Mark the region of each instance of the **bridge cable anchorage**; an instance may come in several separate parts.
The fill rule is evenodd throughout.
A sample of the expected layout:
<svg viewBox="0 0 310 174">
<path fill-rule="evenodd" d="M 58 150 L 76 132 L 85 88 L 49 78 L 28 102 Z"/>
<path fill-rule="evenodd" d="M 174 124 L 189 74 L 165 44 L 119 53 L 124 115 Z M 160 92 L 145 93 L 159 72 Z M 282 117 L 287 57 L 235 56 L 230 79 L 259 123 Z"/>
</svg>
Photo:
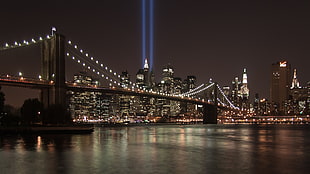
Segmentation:
<svg viewBox="0 0 310 174">
<path fill-rule="evenodd" d="M 233 104 L 227 97 L 222 90 L 218 84 L 217 83 L 217 88 L 218 88 L 221 94 L 229 104 L 231 108 L 236 109 L 240 110 L 239 109 L 239 108 L 233 105 Z"/>
<path fill-rule="evenodd" d="M 38 37 L 37 39 L 33 38 L 28 41 L 27 40 L 23 40 L 22 42 L 13 41 L 15 42 L 12 44 L 6 43 L 5 42 L 4 47 L 0 47 L 0 51 L 2 51 L 18 48 L 32 45 L 37 44 L 44 41 L 44 40 L 51 39 L 52 36 L 48 35 L 45 36 L 47 37 Z"/>
<path fill-rule="evenodd" d="M 119 86 L 121 85 L 120 80 L 121 76 L 120 75 L 97 60 L 92 56 L 90 56 L 90 54 L 86 52 L 82 49 L 79 49 L 79 47 L 77 44 L 73 44 L 73 43 L 70 39 L 68 42 L 68 46 L 67 48 L 69 52 L 67 54 L 68 58 L 70 56 L 70 52 L 76 56 L 80 58 L 76 61 L 79 63 L 81 63 L 81 59 L 83 59 L 82 65 L 85 66 L 87 65 L 87 67 L 90 71 L 92 69 L 93 72 L 96 72 L 97 76 L 98 74 L 99 76 L 101 71 L 101 78 L 105 77 L 105 80 L 109 80 L 113 79 L 115 84 L 117 81 Z M 129 84 L 134 89 L 138 89 L 142 90 L 144 88 L 139 88 L 135 83 L 130 81 Z M 75 57 L 72 57 L 72 59 L 75 59 Z M 71 47 L 75 49 L 72 50 Z"/>
</svg>

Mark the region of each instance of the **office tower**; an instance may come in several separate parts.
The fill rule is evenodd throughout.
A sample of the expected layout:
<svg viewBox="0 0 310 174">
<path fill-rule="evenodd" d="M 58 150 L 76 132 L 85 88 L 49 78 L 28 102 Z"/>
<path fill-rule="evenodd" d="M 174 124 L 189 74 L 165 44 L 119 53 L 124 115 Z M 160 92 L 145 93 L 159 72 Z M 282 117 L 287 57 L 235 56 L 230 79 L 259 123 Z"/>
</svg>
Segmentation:
<svg viewBox="0 0 310 174">
<path fill-rule="evenodd" d="M 130 79 L 129 75 L 127 71 L 123 71 L 120 77 L 120 81 L 122 89 L 123 88 L 128 88 L 129 87 Z"/>
<path fill-rule="evenodd" d="M 260 102 L 259 98 L 259 94 L 257 92 L 255 95 L 253 107 L 254 108 L 254 112 L 257 116 L 259 113 L 259 106 L 260 108 L 259 102 Z"/>
<path fill-rule="evenodd" d="M 272 110 L 274 114 L 284 114 L 285 102 L 288 98 L 289 97 L 290 77 L 291 66 L 289 65 L 287 61 L 279 61 L 281 62 L 273 63 L 271 66 L 271 74 L 270 93 L 270 97 L 272 105 Z"/>
<path fill-rule="evenodd" d="M 164 65 L 162 72 L 162 80 L 165 84 L 169 84 L 169 85 L 173 83 L 174 74 L 174 70 L 172 66 L 169 64 L 165 66 Z"/>
<path fill-rule="evenodd" d="M 240 104 L 241 109 L 246 110 L 250 109 L 249 102 L 249 95 L 248 82 L 246 69 L 244 68 L 242 76 L 242 81 L 240 89 L 238 92 L 238 97 L 240 98 L 241 106 Z"/>
<path fill-rule="evenodd" d="M 232 89 L 231 98 L 233 102 L 236 106 L 240 106 L 239 101 L 239 97 L 238 95 L 241 88 L 241 80 L 240 82 L 238 77 L 234 77 L 236 78 L 232 81 Z"/>
<path fill-rule="evenodd" d="M 249 99 L 249 94 L 248 83 L 246 69 L 244 69 L 242 77 L 242 83 L 240 88 L 239 95 L 242 99 Z"/>
<path fill-rule="evenodd" d="M 109 110 L 109 105 L 107 101 L 108 100 L 108 96 L 104 95 L 100 92 L 88 91 L 68 91 L 68 95 L 70 96 L 69 106 L 72 118 L 73 118 L 77 121 L 81 121 L 96 120 L 101 119 L 106 116 L 108 115 Z M 95 79 L 94 79 L 85 72 L 81 72 L 79 73 L 74 75 L 74 79 L 73 84 L 79 86 L 97 86 L 99 85 L 99 81 Z"/>
<path fill-rule="evenodd" d="M 155 77 L 153 71 L 150 71 L 148 61 L 146 58 L 144 64 L 143 69 L 139 69 L 136 75 L 136 84 L 140 87 L 144 88 L 145 89 L 152 89 L 155 85 Z"/>
<path fill-rule="evenodd" d="M 301 88 L 299 82 L 297 78 L 297 71 L 295 68 L 294 70 L 292 82 L 291 89 L 296 88 Z"/>
</svg>

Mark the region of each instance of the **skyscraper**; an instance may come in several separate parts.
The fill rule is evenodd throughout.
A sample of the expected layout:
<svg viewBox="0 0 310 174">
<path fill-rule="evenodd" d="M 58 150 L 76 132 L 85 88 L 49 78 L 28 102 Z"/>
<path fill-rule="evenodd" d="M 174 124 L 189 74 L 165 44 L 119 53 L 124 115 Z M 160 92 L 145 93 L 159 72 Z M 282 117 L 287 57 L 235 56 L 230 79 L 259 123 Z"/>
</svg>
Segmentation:
<svg viewBox="0 0 310 174">
<path fill-rule="evenodd" d="M 154 87 L 155 83 L 155 77 L 153 71 L 149 69 L 149 66 L 148 61 L 149 60 L 145 59 L 143 69 L 139 69 L 136 75 L 136 84 L 140 86 L 138 87 L 142 87 L 146 89 L 152 89 Z"/>
<path fill-rule="evenodd" d="M 103 119 L 103 118 L 108 116 L 109 114 L 109 96 L 106 95 L 100 92 L 88 91 L 68 91 L 69 101 L 69 107 L 71 114 L 72 118 L 73 118 L 77 121 L 82 121 Z M 85 72 L 84 71 L 74 75 L 74 78 L 73 85 L 84 86 L 96 86 L 100 85 L 98 80 L 97 80 L 90 76 Z"/>
<path fill-rule="evenodd" d="M 273 110 L 275 114 L 283 114 L 284 112 L 284 108 L 285 102 L 288 98 L 289 97 L 290 79 L 290 74 L 291 68 L 290 63 L 289 65 L 287 61 L 279 61 L 281 62 L 273 63 L 271 66 L 271 74 L 270 93 L 270 97 L 272 104 L 272 112 Z"/>
<path fill-rule="evenodd" d="M 248 86 L 247 73 L 245 67 L 243 72 L 242 79 L 242 84 L 239 94 L 240 92 L 240 97 L 242 97 L 242 99 L 248 99 L 249 97 L 249 91 Z"/>
<path fill-rule="evenodd" d="M 301 88 L 299 82 L 297 78 L 297 71 L 295 68 L 294 71 L 292 82 L 291 89 L 297 88 Z"/>
</svg>

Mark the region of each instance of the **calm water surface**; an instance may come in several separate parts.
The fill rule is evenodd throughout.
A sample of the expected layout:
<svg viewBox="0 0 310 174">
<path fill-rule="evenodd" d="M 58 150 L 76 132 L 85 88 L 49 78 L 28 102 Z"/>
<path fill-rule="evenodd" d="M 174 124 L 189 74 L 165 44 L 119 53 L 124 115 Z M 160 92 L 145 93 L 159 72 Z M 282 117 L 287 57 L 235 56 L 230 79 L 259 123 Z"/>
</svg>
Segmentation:
<svg viewBox="0 0 310 174">
<path fill-rule="evenodd" d="M 310 173 L 310 125 L 183 125 L 164 125 L 162 126 L 147 126 L 108 128 L 96 128 L 94 133 L 83 135 L 53 135 L 49 134 L 43 135 L 0 135 L 0 174 L 29 173 L 70 173 L 74 174 L 85 173 L 198 173 L 302 173 Z"/>
</svg>

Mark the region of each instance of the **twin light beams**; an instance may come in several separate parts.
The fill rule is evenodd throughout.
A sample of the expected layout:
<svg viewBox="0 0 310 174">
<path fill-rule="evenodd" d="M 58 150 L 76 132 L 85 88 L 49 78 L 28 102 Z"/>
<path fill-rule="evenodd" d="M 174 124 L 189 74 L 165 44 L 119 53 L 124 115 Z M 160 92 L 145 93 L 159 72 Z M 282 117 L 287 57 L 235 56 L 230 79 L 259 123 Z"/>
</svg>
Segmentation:
<svg viewBox="0 0 310 174">
<path fill-rule="evenodd" d="M 153 53 L 154 41 L 154 10 L 153 8 L 154 4 L 153 0 L 141 0 L 142 2 L 142 64 L 141 64 L 143 69 L 143 67 L 145 59 L 148 59 L 150 68 L 152 71 L 153 63 L 153 59 L 154 51 Z"/>
</svg>

